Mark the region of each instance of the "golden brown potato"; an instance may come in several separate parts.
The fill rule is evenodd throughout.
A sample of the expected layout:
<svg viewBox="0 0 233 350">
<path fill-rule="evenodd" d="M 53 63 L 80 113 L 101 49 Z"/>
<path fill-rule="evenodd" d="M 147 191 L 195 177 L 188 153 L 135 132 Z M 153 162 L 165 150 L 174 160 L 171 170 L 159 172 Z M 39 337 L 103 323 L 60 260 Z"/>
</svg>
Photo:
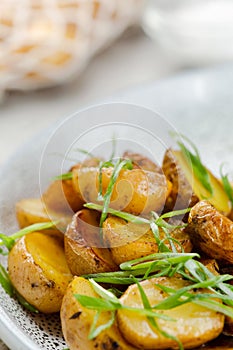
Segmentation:
<svg viewBox="0 0 233 350">
<path fill-rule="evenodd" d="M 151 210 L 158 211 L 163 210 L 164 204 L 167 197 L 171 190 L 171 184 L 166 180 L 165 175 L 140 169 L 135 169 L 131 170 L 123 169 L 119 175 L 114 186 L 110 206 L 116 209 L 132 213 L 136 215 L 143 214 L 148 214 Z M 93 168 L 82 168 L 73 170 L 73 183 L 76 190 L 78 192 L 85 202 L 97 202 L 98 191 L 99 187 L 99 168 Z M 102 175 L 102 181 L 103 193 L 105 193 L 112 174 L 113 168 L 103 168 Z"/>
<path fill-rule="evenodd" d="M 54 228 L 44 230 L 43 232 L 52 233 L 60 231 L 64 232 L 68 224 L 72 220 L 72 216 L 66 213 L 59 213 L 51 210 L 47 211 L 43 203 L 40 199 L 28 198 L 30 199 L 24 199 L 20 201 L 16 204 L 16 214 L 17 218 L 20 228 L 23 228 L 36 223 L 40 223 L 54 221 L 60 220 L 59 221 Z"/>
<path fill-rule="evenodd" d="M 162 171 L 161 167 L 152 161 L 148 158 L 140 154 L 127 151 L 125 153 L 124 151 L 122 158 L 124 159 L 128 159 L 132 161 L 134 169 L 135 168 L 137 168 L 149 171 L 160 173 L 162 173 Z"/>
<path fill-rule="evenodd" d="M 98 212 L 84 209 L 75 214 L 71 223 L 66 230 L 64 242 L 65 242 L 65 251 L 67 262 L 72 273 L 79 276 L 81 275 L 100 272 L 113 271 L 117 269 L 117 265 L 113 261 L 109 249 L 105 248 L 101 248 L 99 223 L 100 215 Z"/>
<path fill-rule="evenodd" d="M 76 212 L 81 209 L 84 203 L 83 199 L 75 189 L 73 185 L 73 181 L 70 179 L 66 180 L 56 180 L 52 182 L 48 188 L 43 194 L 42 199 L 44 203 L 46 208 L 51 209 L 57 212 L 67 213 Z M 71 173 L 75 169 L 79 169 L 85 167 L 93 167 L 93 166 L 97 167 L 100 163 L 100 159 L 92 157 L 85 160 L 81 163 L 74 165 L 70 170 Z"/>
<path fill-rule="evenodd" d="M 166 204 L 166 210 L 169 211 L 175 210 L 184 209 L 188 207 L 191 207 L 200 200 L 198 198 L 193 192 L 192 187 L 188 181 L 181 165 L 177 160 L 175 153 L 172 149 L 168 149 L 165 153 L 162 166 L 163 171 L 167 178 L 172 184 L 172 189 L 170 194 L 167 199 Z"/>
<path fill-rule="evenodd" d="M 137 224 L 131 223 L 117 217 L 109 216 L 105 221 L 103 225 L 104 242 L 107 247 L 110 247 L 113 260 L 118 265 L 126 261 L 139 258 L 144 256 L 158 252 L 158 246 L 156 242 L 155 238 L 148 224 Z M 187 233 L 185 233 L 183 229 L 175 229 L 171 234 L 172 237 L 177 239 L 181 243 L 183 248 L 185 252 L 190 252 L 192 249 L 192 245 L 189 237 Z M 159 230 L 161 239 L 164 239 L 165 235 L 163 230 L 160 228 Z M 178 251 L 182 251 L 179 245 L 175 244 Z M 165 241 L 164 242 L 169 248 L 171 248 L 169 242 Z"/>
<path fill-rule="evenodd" d="M 192 168 L 190 164 L 185 157 L 181 151 L 168 150 L 165 156 L 163 168 L 164 173 L 166 174 L 173 184 L 172 194 L 170 198 L 167 202 L 167 205 L 179 205 L 176 208 L 184 206 L 183 199 L 185 200 L 185 208 L 189 206 L 193 206 L 197 200 L 197 199 L 201 200 L 204 198 L 209 200 L 209 201 L 214 207 L 225 215 L 229 214 L 231 210 L 231 206 L 227 195 L 223 187 L 222 182 L 218 179 L 207 169 L 208 174 L 210 183 L 213 190 L 213 194 L 209 193 L 194 173 Z M 195 195 L 194 197 L 192 191 Z"/>
<path fill-rule="evenodd" d="M 186 304 L 167 310 L 157 310 L 157 312 L 172 317 L 175 321 L 164 320 L 157 318 L 156 320 L 160 328 L 167 333 L 176 337 L 181 341 L 185 349 L 191 349 L 217 337 L 222 331 L 224 323 L 224 316 L 214 311 L 193 303 L 186 303 Z M 131 311 L 120 309 L 117 312 L 118 325 L 121 333 L 131 344 L 141 349 L 169 349 L 167 348 L 177 349 L 177 343 L 173 340 L 165 337 L 150 325 L 146 317 Z M 149 300 L 151 305 L 155 305 L 164 300 L 168 295 L 155 285 L 160 284 L 177 290 L 189 284 L 190 283 L 179 278 L 174 278 L 161 277 L 140 282 Z M 131 285 L 120 299 L 122 304 L 130 307 L 141 308 L 143 307 L 141 296 L 137 285 Z"/>
<path fill-rule="evenodd" d="M 123 339 L 116 324 L 113 324 L 110 329 L 105 330 L 92 340 L 88 339 L 90 328 L 94 318 L 96 311 L 85 308 L 75 299 L 74 294 L 80 294 L 91 297 L 98 297 L 88 281 L 80 277 L 74 277 L 73 281 L 70 283 L 62 302 L 61 313 L 61 319 L 63 335 L 70 350 L 104 350 L 102 349 L 111 350 L 136 350 L 136 348 L 127 343 L 127 341 Z M 109 312 L 103 312 L 99 318 L 98 325 L 106 323 L 109 320 L 110 314 Z"/>
<path fill-rule="evenodd" d="M 9 254 L 8 259 L 8 264 L 9 276 L 13 285 L 20 294 L 32 305 L 40 311 L 44 313 L 51 313 L 59 311 L 64 294 L 69 283 L 73 276 L 71 274 L 66 262 L 63 245 L 63 242 L 59 235 L 57 237 L 38 232 L 34 232 L 24 236 L 16 242 Z"/>
<path fill-rule="evenodd" d="M 47 209 L 51 209 L 57 212 L 68 213 L 72 212 L 76 212 L 81 209 L 84 203 L 82 199 L 78 195 L 74 189 L 72 180 L 56 180 L 51 183 L 47 190 L 43 193 L 42 199 Z"/>
<path fill-rule="evenodd" d="M 229 219 L 216 210 L 208 201 L 199 201 L 191 210 L 189 216 L 189 224 L 187 229 L 194 244 L 206 254 L 210 257 L 224 262 L 233 263 L 233 222 Z"/>
</svg>

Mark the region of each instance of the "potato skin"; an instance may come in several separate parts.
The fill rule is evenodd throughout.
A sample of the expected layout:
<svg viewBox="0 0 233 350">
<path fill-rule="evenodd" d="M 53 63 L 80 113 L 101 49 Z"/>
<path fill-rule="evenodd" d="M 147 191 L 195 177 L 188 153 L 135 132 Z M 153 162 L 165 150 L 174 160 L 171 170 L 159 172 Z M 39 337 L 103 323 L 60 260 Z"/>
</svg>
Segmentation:
<svg viewBox="0 0 233 350">
<path fill-rule="evenodd" d="M 49 236 L 43 233 L 35 232 L 27 235 L 18 240 L 11 250 L 8 257 L 8 267 L 10 280 L 18 292 L 32 305 L 40 311 L 44 313 L 51 313 L 60 311 L 61 302 L 68 284 L 72 277 L 65 260 L 63 248 L 63 243 L 60 237 Z"/>
<path fill-rule="evenodd" d="M 42 195 L 42 199 L 46 208 L 49 210 L 51 209 L 57 212 L 68 213 L 75 213 L 83 207 L 84 201 L 83 199 L 75 189 L 72 179 L 66 180 L 57 180 L 53 181 L 47 189 Z M 84 161 L 73 166 L 70 170 L 71 173 L 75 169 L 79 169 L 82 167 L 89 167 L 98 166 L 101 160 L 96 158 L 92 157 L 94 158 L 89 158 Z"/>
<path fill-rule="evenodd" d="M 227 263 L 233 263 L 233 222 L 228 218 L 223 215 L 219 212 L 207 201 L 200 201 L 190 211 L 187 230 L 190 234 L 190 236 L 195 246 L 200 249 L 210 257 Z"/>
<path fill-rule="evenodd" d="M 42 199 L 46 208 L 51 209 L 58 212 L 67 213 L 76 212 L 81 209 L 84 203 L 82 199 L 78 195 L 74 189 L 72 180 L 57 180 L 52 182 L 46 191 L 42 194 Z"/>
<path fill-rule="evenodd" d="M 133 164 L 133 168 L 137 169 L 137 168 L 159 173 L 162 173 L 162 171 L 161 167 L 152 161 L 148 158 L 138 153 L 134 153 L 129 151 L 125 151 L 127 152 L 124 152 L 122 158 L 131 160 Z"/>
<path fill-rule="evenodd" d="M 99 212 L 93 211 L 87 209 L 83 209 L 74 215 L 72 221 L 68 227 L 64 237 L 65 253 L 68 265 L 73 274 L 78 276 L 93 273 L 111 271 L 117 270 L 117 266 L 112 259 L 109 249 L 105 248 L 100 248 L 101 246 L 99 239 L 100 238 L 99 219 Z"/>
<path fill-rule="evenodd" d="M 158 252 L 158 246 L 155 240 L 155 238 L 148 224 L 138 224 L 128 223 L 124 220 L 113 216 L 109 216 L 105 221 L 103 225 L 104 241 L 106 246 L 110 248 L 113 260 L 118 265 L 124 262 L 146 256 Z M 192 250 L 192 246 L 191 241 L 188 234 L 184 232 L 184 229 L 175 229 L 174 232 L 171 232 L 171 236 L 176 238 L 182 245 L 185 252 L 189 252 Z M 161 228 L 159 230 L 161 239 L 165 238 L 164 237 L 164 233 Z M 178 251 L 181 251 L 179 245 L 175 244 Z M 170 244 L 166 241 L 164 242 L 170 249 Z"/>
<path fill-rule="evenodd" d="M 44 230 L 43 232 L 49 233 L 53 234 L 62 231 L 64 232 L 64 230 L 73 217 L 69 214 L 65 213 L 60 213 L 55 211 L 49 210 L 51 211 L 47 211 L 42 200 L 37 198 L 29 198 L 27 199 L 23 199 L 16 203 L 16 212 L 17 220 L 19 224 L 20 228 L 23 228 L 36 223 L 41 223 L 59 220 L 59 224 L 49 229 Z"/>
<path fill-rule="evenodd" d="M 194 194 L 191 186 L 188 181 L 182 168 L 177 159 L 173 150 L 169 148 L 165 153 L 162 166 L 163 171 L 168 180 L 172 183 L 172 187 L 171 192 L 167 199 L 166 204 L 166 210 L 169 211 L 175 210 L 184 209 L 188 207 L 191 207 L 199 201 L 198 197 Z"/>
<path fill-rule="evenodd" d="M 75 277 L 69 285 L 63 299 L 61 310 L 61 319 L 63 335 L 70 350 L 104 350 L 102 349 L 111 350 L 136 350 L 136 348 L 127 343 L 122 337 L 115 322 L 112 327 L 102 332 L 94 340 L 89 340 L 88 337 L 93 320 L 96 312 L 93 310 L 88 309 L 84 307 L 75 299 L 74 294 L 80 294 L 92 297 L 99 297 L 92 288 L 89 281 L 79 277 Z M 109 319 L 109 312 L 105 312 L 101 314 L 99 322 L 102 324 L 106 323 Z"/>
<path fill-rule="evenodd" d="M 211 173 L 211 171 L 205 168 L 208 175 L 209 180 L 212 190 L 212 194 L 206 189 L 202 182 L 195 173 L 191 164 L 186 158 L 181 151 L 172 150 L 168 150 L 165 155 L 163 168 L 164 172 L 168 177 L 171 181 L 173 185 L 173 191 L 170 197 L 167 202 L 169 207 L 169 201 L 179 209 L 179 202 L 185 207 L 183 208 L 192 207 L 198 200 L 202 200 L 204 198 L 209 198 L 209 202 L 218 210 L 226 216 L 230 214 L 231 209 L 231 205 L 228 197 L 223 187 L 222 182 Z"/>
<path fill-rule="evenodd" d="M 165 176 L 162 174 L 144 170 L 142 169 L 134 169 L 130 170 L 126 169 L 122 169 L 115 183 L 111 199 L 110 207 L 137 215 L 145 215 L 153 210 L 158 212 L 162 211 L 167 197 L 171 190 L 171 183 L 167 181 Z M 76 190 L 85 202 L 99 203 L 97 201 L 99 185 L 99 168 L 82 168 L 73 170 L 73 183 Z M 113 168 L 102 168 L 102 181 L 103 193 L 105 193 L 113 171 Z"/>
<path fill-rule="evenodd" d="M 185 349 L 189 349 L 194 348 L 204 343 L 217 337 L 222 331 L 224 323 L 224 316 L 214 311 L 193 303 L 188 303 L 169 310 L 163 310 L 162 313 L 171 317 L 176 320 L 176 322 L 164 320 L 157 318 L 156 320 L 160 328 L 169 334 L 177 337 L 182 343 Z M 173 340 L 165 337 L 150 325 L 146 317 L 124 309 L 118 309 L 117 314 L 118 326 L 123 336 L 132 344 L 141 349 L 178 349 L 177 343 Z M 180 278 L 159 277 L 140 282 L 149 300 L 151 305 L 156 305 L 167 297 L 167 294 L 155 285 L 157 284 L 163 285 L 177 290 L 190 284 Z M 138 286 L 134 284 L 129 287 L 120 299 L 123 305 L 139 308 L 143 306 Z"/>
</svg>

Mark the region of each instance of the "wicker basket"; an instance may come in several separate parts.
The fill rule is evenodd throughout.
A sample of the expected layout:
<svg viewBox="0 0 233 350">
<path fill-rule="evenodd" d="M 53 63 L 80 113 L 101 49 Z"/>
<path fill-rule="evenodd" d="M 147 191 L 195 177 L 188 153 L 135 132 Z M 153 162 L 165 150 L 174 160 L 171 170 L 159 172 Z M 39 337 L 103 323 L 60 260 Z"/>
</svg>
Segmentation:
<svg viewBox="0 0 233 350">
<path fill-rule="evenodd" d="M 16 89 L 21 90 L 34 89 L 63 83 L 81 71 L 96 51 L 102 48 L 118 36 L 129 26 L 138 21 L 144 0 L 19 0 L 0 0 L 0 90 Z"/>
</svg>

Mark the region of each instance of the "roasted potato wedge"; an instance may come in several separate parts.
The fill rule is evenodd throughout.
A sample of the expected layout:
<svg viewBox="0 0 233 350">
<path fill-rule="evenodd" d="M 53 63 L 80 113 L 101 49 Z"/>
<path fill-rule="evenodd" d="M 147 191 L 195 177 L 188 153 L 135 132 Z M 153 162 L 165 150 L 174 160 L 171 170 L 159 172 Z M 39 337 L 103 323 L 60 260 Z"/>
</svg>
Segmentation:
<svg viewBox="0 0 233 350">
<path fill-rule="evenodd" d="M 58 312 L 60 309 L 63 296 L 69 283 L 73 277 L 68 267 L 65 257 L 63 245 L 63 241 L 58 234 L 57 237 L 38 232 L 34 232 L 24 236 L 16 242 L 9 254 L 8 259 L 8 264 L 9 276 L 13 285 L 20 294 L 32 305 L 40 311 L 44 313 L 49 313 Z"/>
<path fill-rule="evenodd" d="M 190 211 L 187 230 L 190 234 L 190 236 L 195 246 L 202 250 L 206 254 L 210 257 L 221 261 L 229 263 L 233 263 L 233 222 L 229 219 L 216 210 L 208 201 L 200 201 Z"/>
<path fill-rule="evenodd" d="M 66 258 L 70 269 L 73 274 L 78 276 L 86 274 L 116 270 L 117 266 L 112 259 L 109 249 L 105 248 L 101 248 L 100 239 L 100 232 L 99 225 L 100 213 L 86 209 L 84 209 L 75 214 L 71 223 L 68 227 L 64 237 Z"/>
<path fill-rule="evenodd" d="M 40 223 L 54 221 L 59 221 L 56 227 L 49 229 L 43 231 L 47 233 L 52 233 L 60 231 L 64 232 L 65 229 L 72 218 L 71 214 L 64 213 L 60 213 L 50 210 L 51 211 L 46 210 L 43 202 L 39 199 L 30 198 L 28 199 L 24 199 L 20 201 L 16 204 L 16 214 L 17 218 L 20 228 L 26 227 L 35 223 Z"/>
<path fill-rule="evenodd" d="M 118 265 L 124 262 L 158 252 L 158 246 L 149 225 L 145 224 L 137 224 L 131 223 L 117 217 L 109 216 L 105 221 L 103 225 L 103 236 L 105 245 L 110 248 L 113 260 Z M 182 246 L 185 252 L 190 252 L 192 249 L 191 241 L 188 234 L 184 232 L 184 229 L 175 229 L 171 234 L 171 236 L 177 239 Z M 165 234 L 161 228 L 159 229 L 161 239 L 165 239 Z M 181 247 L 176 244 L 177 251 L 181 251 Z M 163 242 L 170 248 L 170 245 L 168 241 Z"/>
<path fill-rule="evenodd" d="M 197 201 L 197 197 L 200 201 L 204 198 L 208 198 L 209 201 L 214 207 L 225 215 L 229 215 L 231 210 L 231 206 L 227 195 L 223 187 L 222 182 L 218 179 L 206 168 L 208 173 L 211 186 L 213 190 L 213 194 L 209 193 L 197 177 L 193 172 L 191 165 L 187 160 L 181 151 L 169 150 L 165 155 L 163 166 L 163 170 L 169 180 L 173 183 L 172 192 L 170 197 L 171 198 L 167 200 L 167 204 L 178 205 L 178 207 L 182 207 L 185 204 L 185 208 L 188 206 L 193 206 Z M 190 203 L 186 201 L 190 199 Z M 184 199 L 185 203 L 183 203 Z"/>
<path fill-rule="evenodd" d="M 92 340 L 88 339 L 90 328 L 94 318 L 96 311 L 85 308 L 75 299 L 74 294 L 80 294 L 91 297 L 99 297 L 92 288 L 89 281 L 79 277 L 74 277 L 71 283 L 70 283 L 63 299 L 61 310 L 61 319 L 63 335 L 70 350 L 101 350 L 106 349 L 133 350 L 137 349 L 126 342 L 121 335 L 116 324 L 105 330 Z M 98 322 L 99 325 L 105 323 L 109 320 L 110 314 L 109 312 L 102 312 Z"/>
<path fill-rule="evenodd" d="M 113 189 L 110 206 L 116 209 L 132 213 L 136 215 L 143 214 L 147 214 L 153 210 L 158 212 L 162 211 L 167 197 L 171 190 L 171 183 L 167 181 L 164 175 L 162 174 L 149 171 L 145 171 L 141 169 L 134 169 L 130 170 L 124 169 L 120 172 Z M 99 168 L 82 168 L 73 170 L 73 183 L 76 190 L 85 202 L 97 202 L 99 183 Z M 102 181 L 103 193 L 105 193 L 113 171 L 113 168 L 102 168 Z"/>
<path fill-rule="evenodd" d="M 182 343 L 185 349 L 191 349 L 217 337 L 222 331 L 224 323 L 224 316 L 216 312 L 199 305 L 192 303 L 185 304 L 168 310 L 158 311 L 176 320 L 174 321 L 163 320 L 158 318 L 156 320 L 158 325 L 161 329 L 169 334 L 178 338 Z M 117 312 L 118 325 L 121 333 L 132 345 L 141 349 L 166 349 L 170 348 L 174 349 L 178 348 L 177 343 L 173 340 L 163 336 L 159 331 L 151 326 L 146 317 L 131 311 L 120 309 Z M 143 289 L 149 300 L 151 305 L 156 305 L 167 297 L 167 294 L 155 285 L 158 284 L 178 290 L 190 283 L 179 278 L 174 278 L 161 277 L 155 278 L 141 282 Z M 141 296 L 137 285 L 131 285 L 120 299 L 122 304 L 130 307 L 141 308 L 143 307 Z"/>
</svg>

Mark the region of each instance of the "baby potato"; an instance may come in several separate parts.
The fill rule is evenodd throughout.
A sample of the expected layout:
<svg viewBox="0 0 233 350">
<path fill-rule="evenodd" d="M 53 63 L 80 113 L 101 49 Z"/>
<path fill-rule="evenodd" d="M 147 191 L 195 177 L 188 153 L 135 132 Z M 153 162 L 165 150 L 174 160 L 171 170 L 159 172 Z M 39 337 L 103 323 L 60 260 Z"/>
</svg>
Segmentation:
<svg viewBox="0 0 233 350">
<path fill-rule="evenodd" d="M 100 239 L 100 232 L 99 225 L 100 215 L 98 212 L 84 209 L 74 215 L 71 223 L 68 227 L 64 237 L 65 253 L 68 265 L 71 271 L 75 275 L 81 275 L 93 273 L 117 270 L 117 266 L 112 259 L 109 249 L 105 248 L 101 248 Z"/>
<path fill-rule="evenodd" d="M 80 294 L 91 297 L 99 297 L 92 287 L 89 281 L 79 277 L 74 277 L 74 278 L 68 287 L 62 302 L 61 311 L 61 320 L 63 335 L 70 350 L 101 350 L 105 349 L 128 350 L 136 350 L 136 348 L 127 343 L 126 339 L 123 339 L 115 323 L 109 328 L 103 331 L 95 338 L 91 341 L 88 337 L 91 325 L 93 322 L 96 311 L 85 308 L 75 299 L 74 294 Z M 102 312 L 97 325 L 105 324 L 110 319 L 110 312 Z"/>
<path fill-rule="evenodd" d="M 73 181 L 70 179 L 65 180 L 56 180 L 51 183 L 47 190 L 43 193 L 42 199 L 47 209 L 51 209 L 57 212 L 67 213 L 76 212 L 81 209 L 84 203 L 83 198 L 79 196 L 79 193 L 77 193 L 73 185 Z M 93 157 L 87 159 L 81 163 L 76 164 L 70 169 L 71 173 L 75 169 L 79 169 L 82 167 L 89 167 L 98 166 L 101 160 Z"/>
<path fill-rule="evenodd" d="M 158 252 L 158 246 L 154 236 L 148 224 L 134 224 L 117 217 L 109 216 L 103 224 L 103 236 L 105 245 L 110 248 L 113 260 L 118 265 L 124 262 L 146 256 Z M 179 241 L 185 252 L 190 252 L 192 249 L 191 241 L 188 234 L 184 232 L 184 229 L 175 229 L 171 234 L 171 236 Z M 164 240 L 165 235 L 163 230 L 159 228 L 160 237 Z M 181 251 L 181 247 L 177 244 L 175 244 L 177 251 Z M 168 241 L 163 242 L 170 248 L 170 245 Z"/>
<path fill-rule="evenodd" d="M 74 189 L 72 180 L 56 180 L 51 183 L 47 190 L 43 193 L 42 199 L 46 208 L 51 209 L 57 212 L 67 213 L 76 212 L 81 209 L 84 203 L 82 199 L 78 195 Z"/>
<path fill-rule="evenodd" d="M 15 244 L 11 250 L 8 257 L 8 267 L 10 280 L 17 291 L 32 305 L 40 311 L 44 313 L 51 313 L 58 312 L 60 309 L 63 296 L 70 281 L 73 277 L 68 267 L 65 257 L 63 246 L 63 241 L 58 234 L 57 237 L 48 235 L 40 232 L 34 232 L 20 238 Z"/>
<path fill-rule="evenodd" d="M 36 223 L 40 223 L 54 221 L 59 221 L 56 226 L 49 229 L 44 230 L 43 232 L 50 233 L 59 232 L 64 230 L 67 226 L 70 221 L 71 221 L 72 217 L 70 214 L 64 213 L 60 213 L 50 210 L 51 211 L 46 210 L 44 204 L 41 199 L 33 198 L 24 199 L 17 202 L 16 207 L 16 214 L 17 218 L 20 228 L 23 228 Z"/>
<path fill-rule="evenodd" d="M 178 161 L 175 155 L 176 155 L 175 151 L 169 148 L 165 153 L 162 166 L 163 171 L 168 180 L 172 183 L 172 188 L 166 202 L 166 210 L 169 211 L 175 210 L 184 209 L 188 207 L 191 207 L 200 200 L 198 198 L 194 193 L 192 187 L 187 178 L 181 165 Z"/>
<path fill-rule="evenodd" d="M 142 214 L 147 214 L 153 210 L 158 212 L 162 211 L 167 197 L 171 190 L 171 184 L 163 174 L 141 169 L 134 169 L 130 170 L 126 169 L 122 169 L 115 183 L 111 199 L 110 207 L 137 215 Z M 73 185 L 80 197 L 82 197 L 85 202 L 92 202 L 97 203 L 99 184 L 99 168 L 82 168 L 73 170 Z M 106 191 L 113 171 L 113 168 L 102 168 L 102 181 L 103 195 Z"/>
<path fill-rule="evenodd" d="M 206 189 L 203 184 L 198 178 L 195 174 L 191 165 L 185 157 L 181 151 L 168 150 L 165 156 L 163 163 L 163 170 L 167 177 L 173 184 L 172 192 L 170 197 L 167 202 L 168 205 L 176 205 L 175 208 L 183 207 L 185 203 L 184 209 L 188 206 L 193 206 L 197 201 L 197 199 L 200 200 L 207 197 L 209 201 L 214 207 L 225 215 L 229 215 L 231 210 L 231 206 L 227 195 L 223 187 L 222 182 L 218 179 L 206 168 L 209 177 L 209 181 L 214 194 L 210 194 Z"/>
<path fill-rule="evenodd" d="M 140 154 L 127 151 L 125 153 L 124 151 L 122 158 L 124 159 L 128 159 L 132 161 L 134 169 L 135 168 L 137 168 L 146 170 L 159 173 L 162 173 L 162 171 L 161 167 L 152 161 L 148 158 Z"/>
<path fill-rule="evenodd" d="M 156 322 L 161 329 L 169 334 L 178 338 L 182 343 L 185 349 L 191 349 L 217 337 L 222 331 L 224 323 L 224 315 L 199 305 L 190 302 L 183 305 L 167 310 L 156 310 L 156 312 L 161 313 L 170 317 L 176 321 L 163 320 L 157 317 Z M 121 333 L 128 342 L 141 349 L 177 349 L 178 347 L 175 341 L 162 335 L 157 329 L 153 328 L 146 317 L 138 314 L 130 310 L 118 309 L 117 314 L 118 326 Z M 161 278 L 155 278 L 141 282 L 141 285 L 151 305 L 156 305 L 165 299 L 168 295 L 155 284 L 159 284 L 177 290 L 188 285 L 190 283 L 179 278 L 159 277 Z M 129 287 L 120 299 L 122 304 L 129 307 L 142 308 L 143 306 L 138 286 L 134 284 Z"/>
<path fill-rule="evenodd" d="M 207 201 L 200 201 L 190 210 L 187 230 L 190 234 L 190 237 L 193 242 L 195 246 L 202 250 L 208 256 L 214 259 L 233 264 L 233 222 L 228 218 L 223 215 L 219 212 Z"/>
</svg>

